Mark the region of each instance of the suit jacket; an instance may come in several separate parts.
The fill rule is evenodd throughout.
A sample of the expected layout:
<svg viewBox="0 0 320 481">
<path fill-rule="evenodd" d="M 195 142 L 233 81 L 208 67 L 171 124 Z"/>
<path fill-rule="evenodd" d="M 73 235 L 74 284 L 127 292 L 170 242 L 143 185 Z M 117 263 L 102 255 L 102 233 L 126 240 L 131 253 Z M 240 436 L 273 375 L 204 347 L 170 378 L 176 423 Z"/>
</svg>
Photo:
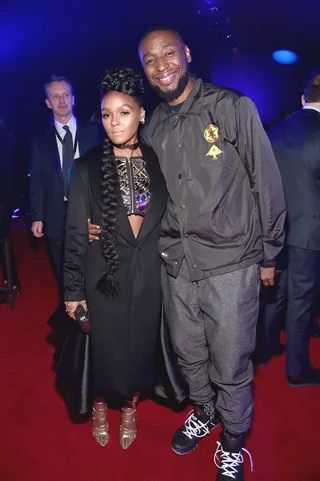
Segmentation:
<svg viewBox="0 0 320 481">
<path fill-rule="evenodd" d="M 269 131 L 269 135 L 282 178 L 287 206 L 287 244 L 298 248 L 314 250 L 320 250 L 320 113 L 312 109 L 303 109 Z"/>
<path fill-rule="evenodd" d="M 30 180 L 30 204 L 32 216 L 32 221 L 40 221 L 44 222 L 44 230 L 47 236 L 51 238 L 60 238 L 64 236 L 64 230 L 66 211 L 64 200 L 64 190 L 63 177 L 55 133 L 55 128 L 53 122 L 32 141 L 31 157 Z M 99 131 L 97 125 L 87 121 L 77 121 L 77 134 L 79 145 L 79 149 L 80 157 L 88 150 L 99 143 Z"/>
</svg>

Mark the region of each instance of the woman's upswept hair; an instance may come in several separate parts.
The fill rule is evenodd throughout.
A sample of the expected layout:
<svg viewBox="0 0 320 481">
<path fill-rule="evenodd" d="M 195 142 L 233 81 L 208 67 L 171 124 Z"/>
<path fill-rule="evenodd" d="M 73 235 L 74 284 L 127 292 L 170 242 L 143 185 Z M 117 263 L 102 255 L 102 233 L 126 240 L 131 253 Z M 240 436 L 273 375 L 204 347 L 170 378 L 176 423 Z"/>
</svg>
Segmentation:
<svg viewBox="0 0 320 481">
<path fill-rule="evenodd" d="M 119 182 L 115 158 L 113 150 L 113 145 L 109 138 L 106 136 L 103 147 L 103 154 L 101 160 L 101 204 L 102 208 L 101 231 L 101 251 L 106 263 L 106 272 L 101 278 L 98 283 L 98 287 L 101 292 L 107 296 L 115 297 L 118 293 L 119 288 L 114 275 L 119 263 L 119 258 L 117 248 L 116 234 L 117 214 L 117 206 L 119 198 Z M 131 68 L 114 68 L 106 71 L 102 77 L 100 84 L 101 101 L 108 92 L 115 91 L 120 92 L 135 97 L 139 104 L 142 105 L 141 99 L 143 92 L 143 85 L 141 76 L 133 71 Z"/>
<path fill-rule="evenodd" d="M 100 82 L 100 88 L 101 100 L 105 94 L 111 91 L 115 91 L 127 94 L 131 96 L 136 97 L 140 100 L 144 92 L 142 77 L 139 73 L 136 73 L 133 69 L 129 68 L 113 68 L 107 70 L 103 75 Z"/>
</svg>

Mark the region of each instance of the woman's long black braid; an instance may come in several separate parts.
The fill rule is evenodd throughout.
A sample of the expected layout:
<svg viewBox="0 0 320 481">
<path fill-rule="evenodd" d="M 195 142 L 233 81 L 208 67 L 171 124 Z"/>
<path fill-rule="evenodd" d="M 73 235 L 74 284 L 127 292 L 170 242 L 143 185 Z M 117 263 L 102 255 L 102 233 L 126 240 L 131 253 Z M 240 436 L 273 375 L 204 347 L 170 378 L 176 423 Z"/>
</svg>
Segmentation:
<svg viewBox="0 0 320 481">
<path fill-rule="evenodd" d="M 116 228 L 117 218 L 116 214 L 119 192 L 119 183 L 115 157 L 113 151 L 113 145 L 107 136 L 103 146 L 103 153 L 101 161 L 101 205 L 102 209 L 101 226 L 101 251 L 106 262 L 106 272 L 101 278 L 98 283 L 98 287 L 101 292 L 107 296 L 116 296 L 118 292 L 118 286 L 114 274 L 118 266 L 118 254 L 116 244 Z"/>
<path fill-rule="evenodd" d="M 115 272 L 119 264 L 119 257 L 117 247 L 117 207 L 120 196 L 119 187 L 119 180 L 112 142 L 106 137 L 103 147 L 103 154 L 101 160 L 101 205 L 102 209 L 101 228 L 101 251 L 106 262 L 106 271 L 97 284 L 98 289 L 105 295 L 115 297 L 119 292 L 119 287 L 115 277 Z M 143 89 L 141 77 L 129 68 L 115 68 L 105 72 L 101 81 L 100 88 L 102 99 L 109 91 L 116 91 L 125 93 L 136 98 L 141 103 L 140 99 L 143 93 Z"/>
</svg>

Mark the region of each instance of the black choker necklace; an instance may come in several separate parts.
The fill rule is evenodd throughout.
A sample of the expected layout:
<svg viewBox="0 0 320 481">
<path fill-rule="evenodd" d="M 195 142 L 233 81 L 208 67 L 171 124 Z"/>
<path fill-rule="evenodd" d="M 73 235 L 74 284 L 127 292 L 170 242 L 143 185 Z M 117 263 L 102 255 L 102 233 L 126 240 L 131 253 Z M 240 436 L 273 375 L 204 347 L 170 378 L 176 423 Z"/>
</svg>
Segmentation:
<svg viewBox="0 0 320 481">
<path fill-rule="evenodd" d="M 115 147 L 121 150 L 128 150 L 133 151 L 137 149 L 139 146 L 140 144 L 139 140 L 137 143 L 131 144 L 114 144 Z"/>
</svg>

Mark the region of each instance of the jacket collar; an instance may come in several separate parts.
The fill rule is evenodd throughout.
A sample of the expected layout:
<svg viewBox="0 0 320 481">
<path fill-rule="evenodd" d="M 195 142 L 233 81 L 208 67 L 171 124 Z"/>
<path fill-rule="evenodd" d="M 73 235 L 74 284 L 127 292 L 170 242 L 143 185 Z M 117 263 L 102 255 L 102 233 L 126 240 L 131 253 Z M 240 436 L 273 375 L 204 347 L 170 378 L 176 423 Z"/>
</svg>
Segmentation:
<svg viewBox="0 0 320 481">
<path fill-rule="evenodd" d="M 69 123 L 75 124 L 77 129 L 78 130 L 82 130 L 90 123 L 83 119 L 78 119 L 77 117 L 73 116 L 67 125 L 69 125 Z M 49 130 L 50 132 L 54 131 L 55 126 L 55 122 L 54 117 L 51 117 L 48 126 L 49 124 Z"/>
<path fill-rule="evenodd" d="M 307 104 L 303 107 L 303 110 L 313 110 L 319 113 L 320 113 L 320 107 L 316 107 L 315 105 Z"/>
<path fill-rule="evenodd" d="M 78 118 L 73 117 L 76 122 L 76 136 L 78 144 L 79 151 L 79 155 L 82 156 L 88 150 L 92 147 L 92 136 L 86 134 L 87 130 L 89 124 L 85 121 L 77 119 Z M 47 131 L 50 141 L 51 149 L 52 153 L 56 156 L 56 168 L 61 170 L 60 160 L 57 146 L 56 135 L 56 128 L 54 118 L 52 117 L 49 123 L 49 127 L 48 127 Z"/>
<path fill-rule="evenodd" d="M 168 118 L 174 116 L 182 116 L 186 114 L 200 115 L 202 107 L 204 97 L 204 93 L 203 82 L 200 78 L 194 77 L 195 81 L 192 89 L 188 97 L 183 103 L 178 113 L 170 109 L 170 107 L 165 101 L 160 104 L 158 125 Z"/>
<path fill-rule="evenodd" d="M 53 118 L 53 123 L 56 129 L 60 135 L 65 133 L 63 130 L 64 125 L 67 125 L 70 129 L 70 130 L 75 132 L 77 129 L 77 121 L 73 114 L 72 116 L 67 124 L 63 124 L 54 119 Z"/>
</svg>

